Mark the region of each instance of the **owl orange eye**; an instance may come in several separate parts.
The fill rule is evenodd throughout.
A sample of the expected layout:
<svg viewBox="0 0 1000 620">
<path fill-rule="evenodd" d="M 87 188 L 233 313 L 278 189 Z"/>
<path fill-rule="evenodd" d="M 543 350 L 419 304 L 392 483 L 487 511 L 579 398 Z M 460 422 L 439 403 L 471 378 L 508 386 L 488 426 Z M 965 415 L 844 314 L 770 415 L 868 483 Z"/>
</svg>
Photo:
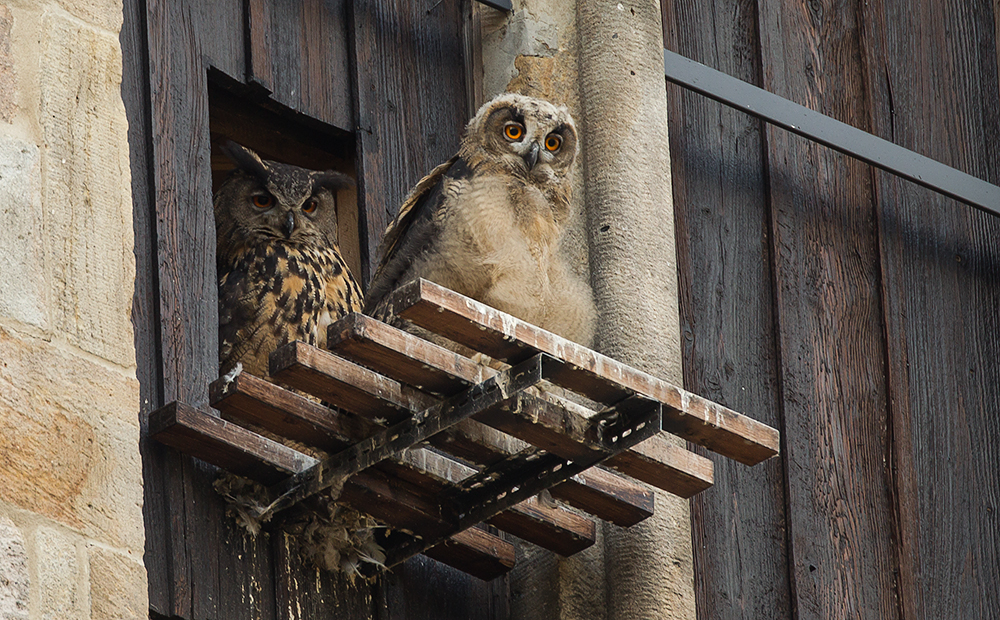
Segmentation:
<svg viewBox="0 0 1000 620">
<path fill-rule="evenodd" d="M 546 138 L 544 143 L 547 150 L 554 153 L 561 147 L 562 139 L 559 135 L 555 134 L 549 134 Z"/>
<path fill-rule="evenodd" d="M 268 194 L 260 194 L 252 197 L 252 202 L 255 207 L 262 209 L 266 209 L 272 207 L 274 203 L 274 197 Z"/>
<path fill-rule="evenodd" d="M 510 122 L 504 126 L 504 133 L 505 137 L 512 141 L 520 140 L 524 134 L 524 127 L 518 123 Z"/>
<path fill-rule="evenodd" d="M 302 209 L 304 213 L 310 214 L 314 213 L 318 207 L 318 200 L 315 198 L 311 198 L 303 205 Z"/>
</svg>

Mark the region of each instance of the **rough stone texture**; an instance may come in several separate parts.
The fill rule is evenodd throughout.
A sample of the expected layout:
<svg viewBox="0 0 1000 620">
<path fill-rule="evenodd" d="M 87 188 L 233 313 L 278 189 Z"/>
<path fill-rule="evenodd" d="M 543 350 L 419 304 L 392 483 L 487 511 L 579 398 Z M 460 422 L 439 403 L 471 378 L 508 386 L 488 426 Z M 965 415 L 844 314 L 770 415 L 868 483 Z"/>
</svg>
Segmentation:
<svg viewBox="0 0 1000 620">
<path fill-rule="evenodd" d="M 9 519 L 0 517 L 0 620 L 29 620 L 29 577 L 28 558 L 22 533 Z"/>
<path fill-rule="evenodd" d="M 37 601 L 38 617 L 44 620 L 61 620 L 76 617 L 83 617 L 79 589 L 81 577 L 77 551 L 74 538 L 53 528 L 41 527 L 35 531 L 34 537 L 33 554 L 36 559 L 36 589 L 39 594 Z"/>
<path fill-rule="evenodd" d="M 0 481 L 0 500 L 6 501 L 79 530 L 98 540 L 139 553 L 143 552 L 141 463 L 138 451 L 138 388 L 136 380 L 127 374 L 62 350 L 49 343 L 32 338 L 22 338 L 0 327 Z"/>
<path fill-rule="evenodd" d="M 0 135 L 0 272 L 4 282 L 0 289 L 0 317 L 7 317 L 32 325 L 44 328 L 47 322 L 45 297 L 47 284 L 40 189 L 39 185 L 40 169 L 38 148 L 33 144 Z M 3 80 L 2 41 L 0 41 L 0 116 L 2 116 Z M 0 21 L 2 22 L 2 7 L 0 7 Z M 2 24 L 0 23 L 0 34 L 2 38 Z"/>
<path fill-rule="evenodd" d="M 55 326 L 78 347 L 126 367 L 134 367 L 133 338 L 130 313 L 134 266 L 126 117 L 120 93 L 122 71 L 120 46 L 116 38 L 54 13 L 44 14 L 41 26 L 46 37 L 40 73 L 41 93 L 41 121 L 45 144 L 43 196 L 51 254 L 53 315 Z"/>
<path fill-rule="evenodd" d="M 599 0 L 515 0 L 511 17 L 494 11 L 483 11 L 484 100 L 504 90 L 540 97 L 567 105 L 576 119 L 583 144 L 575 176 L 576 217 L 572 221 L 562 248 L 594 285 L 602 321 L 598 346 L 605 353 L 675 382 L 681 381 L 673 223 L 659 4 L 652 1 L 622 3 Z M 538 549 L 524 554 L 511 574 L 512 616 L 528 620 L 669 619 L 694 618 L 693 575 L 687 502 L 658 492 L 655 517 L 629 530 L 606 524 L 601 540 L 585 552 L 564 560 Z"/>
<path fill-rule="evenodd" d="M 149 617 L 146 584 L 146 571 L 141 562 L 141 553 L 133 557 L 124 556 L 92 545 L 88 550 L 89 554 L 91 613 L 91 620 L 145 620 Z"/>
<path fill-rule="evenodd" d="M 123 20 L 123 4 L 121 0 L 58 0 L 58 4 L 65 10 L 77 18 L 101 29 L 106 30 L 116 36 L 120 30 Z"/>
<path fill-rule="evenodd" d="M 0 4 L 0 121 L 10 122 L 13 118 L 16 108 L 17 84 L 17 76 L 15 72 L 11 48 L 11 34 L 13 23 L 13 17 L 8 7 Z"/>
<path fill-rule="evenodd" d="M 599 351 L 671 381 L 682 381 L 674 242 L 660 5 L 654 0 L 611 2 L 604 0 L 578 0 L 582 130 L 592 281 L 601 318 L 597 339 Z M 655 516 L 632 529 L 606 526 L 606 562 L 615 586 L 608 589 L 608 619 L 695 618 L 688 504 L 658 493 Z"/>
</svg>

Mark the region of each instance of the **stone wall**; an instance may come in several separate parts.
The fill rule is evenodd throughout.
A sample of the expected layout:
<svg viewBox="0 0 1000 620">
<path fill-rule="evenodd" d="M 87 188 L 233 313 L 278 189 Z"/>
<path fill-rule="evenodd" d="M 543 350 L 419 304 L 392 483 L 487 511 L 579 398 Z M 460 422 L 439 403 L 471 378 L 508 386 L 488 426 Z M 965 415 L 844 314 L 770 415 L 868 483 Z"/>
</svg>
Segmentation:
<svg viewBox="0 0 1000 620">
<path fill-rule="evenodd" d="M 122 20 L 121 2 L 102 0 L 0 0 L 0 620 L 148 618 L 143 546 L 141 463 L 138 448 L 138 389 L 130 312 L 134 275 L 132 220 L 126 118 L 120 92 L 122 68 L 118 36 Z"/>
<path fill-rule="evenodd" d="M 665 90 L 660 4 L 655 0 L 513 0 L 514 12 L 510 17 L 487 9 L 481 11 L 484 68 L 483 99 L 507 90 L 545 98 L 570 107 L 581 133 L 581 149 L 575 180 L 576 218 L 564 243 L 564 251 L 575 257 L 578 268 L 590 276 L 601 317 L 597 349 L 675 383 L 682 382 Z M 595 546 L 568 559 L 525 546 L 511 579 L 512 616 L 528 620 L 675 620 L 695 618 L 689 508 L 687 501 L 657 491 L 655 517 L 626 530 L 606 523 Z"/>
</svg>

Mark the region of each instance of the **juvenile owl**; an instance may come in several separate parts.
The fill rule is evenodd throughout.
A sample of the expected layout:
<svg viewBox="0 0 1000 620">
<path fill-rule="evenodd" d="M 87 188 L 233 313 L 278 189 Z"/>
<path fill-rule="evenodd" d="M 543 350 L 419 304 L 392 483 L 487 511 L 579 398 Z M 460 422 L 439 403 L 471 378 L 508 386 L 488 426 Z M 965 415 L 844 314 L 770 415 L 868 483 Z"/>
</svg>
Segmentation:
<svg viewBox="0 0 1000 620">
<path fill-rule="evenodd" d="M 570 212 L 571 188 L 570 169 L 579 148 L 575 124 L 567 109 L 536 98 L 505 93 L 485 104 L 468 124 L 457 155 L 435 169 L 415 186 L 388 228 L 380 248 L 381 262 L 372 280 L 365 310 L 378 317 L 387 312 L 384 302 L 389 292 L 415 278 L 423 277 L 588 347 L 593 340 L 596 312 L 590 288 L 567 264 L 558 249 Z"/>
<path fill-rule="evenodd" d="M 222 148 L 238 167 L 213 197 L 217 234 L 217 257 L 219 296 L 219 368 L 224 374 L 240 363 L 245 371 L 267 378 L 269 352 L 294 340 L 325 347 L 327 326 L 351 311 L 360 311 L 362 300 L 360 289 L 336 246 L 336 220 L 334 190 L 351 184 L 349 177 L 333 171 L 314 171 L 263 159 L 251 150 L 230 141 Z"/>
</svg>

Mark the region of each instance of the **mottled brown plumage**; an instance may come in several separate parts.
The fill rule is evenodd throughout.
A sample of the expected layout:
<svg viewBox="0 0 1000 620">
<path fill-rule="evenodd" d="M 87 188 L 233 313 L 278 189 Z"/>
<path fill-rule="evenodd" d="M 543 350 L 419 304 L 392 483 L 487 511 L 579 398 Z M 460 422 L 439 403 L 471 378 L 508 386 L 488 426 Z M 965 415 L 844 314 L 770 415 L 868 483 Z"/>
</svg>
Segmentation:
<svg viewBox="0 0 1000 620">
<path fill-rule="evenodd" d="M 485 104 L 468 125 L 458 155 L 436 168 L 413 189 L 388 229 L 380 248 L 381 262 L 370 285 L 365 311 L 381 318 L 389 311 L 384 302 L 391 291 L 416 277 L 426 278 L 582 344 L 590 346 L 595 331 L 596 312 L 590 288 L 568 265 L 558 247 L 571 210 L 570 168 L 578 150 L 575 124 L 567 109 L 542 100 L 514 94 L 504 94 Z"/>
<path fill-rule="evenodd" d="M 336 243 L 336 215 L 333 191 L 350 183 L 350 179 L 340 173 L 313 171 L 259 158 L 253 151 L 230 142 L 224 148 L 238 167 L 216 194 L 214 204 L 217 229 L 217 260 L 219 284 L 219 349 L 220 369 L 224 374 L 240 363 L 245 371 L 265 378 L 268 374 L 268 354 L 280 346 L 296 340 L 325 347 L 327 326 L 349 312 L 360 311 L 362 300 L 361 291 L 343 259 Z"/>
<path fill-rule="evenodd" d="M 217 230 L 217 258 L 219 289 L 219 369 L 224 374 L 239 367 L 257 376 L 268 377 L 268 355 L 279 346 L 298 340 L 325 348 L 327 326 L 348 313 L 361 310 L 362 294 L 338 249 L 334 191 L 352 182 L 341 173 L 313 171 L 259 158 L 253 151 L 231 142 L 223 148 L 238 167 L 215 194 L 214 205 Z M 282 521 L 285 529 L 299 538 L 303 554 L 321 568 L 357 575 L 360 561 L 380 563 L 385 558 L 373 537 L 378 524 L 372 518 L 335 503 L 341 486 L 337 484 L 306 500 Z M 261 528 L 258 511 L 268 502 L 260 485 L 231 474 L 222 474 L 214 486 L 229 502 L 231 515 L 253 535 Z M 277 436 L 259 427 L 250 429 L 320 459 L 324 455 L 319 450 Z"/>
</svg>

